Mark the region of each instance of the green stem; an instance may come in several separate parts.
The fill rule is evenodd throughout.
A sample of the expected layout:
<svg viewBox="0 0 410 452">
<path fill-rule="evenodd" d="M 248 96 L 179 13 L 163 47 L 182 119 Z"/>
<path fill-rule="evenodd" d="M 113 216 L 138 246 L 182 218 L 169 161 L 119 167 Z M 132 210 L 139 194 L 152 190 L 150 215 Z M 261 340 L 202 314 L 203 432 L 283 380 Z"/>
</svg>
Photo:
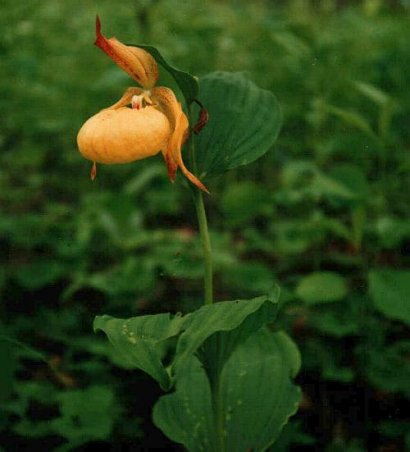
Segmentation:
<svg viewBox="0 0 410 452">
<path fill-rule="evenodd" d="M 212 256 L 212 251 L 209 233 L 206 213 L 203 196 L 203 192 L 196 187 L 192 187 L 194 200 L 197 216 L 202 245 L 204 265 L 204 304 L 209 305 L 213 303 L 213 279 Z M 192 135 L 189 140 L 189 154 L 190 160 L 194 173 L 197 173 L 195 154 L 195 144 Z M 189 105 L 188 107 L 188 114 L 191 119 L 191 110 Z"/>
<path fill-rule="evenodd" d="M 204 301 L 205 305 L 209 305 L 213 303 L 213 280 L 212 257 L 212 252 L 207 220 L 202 191 L 194 187 L 194 200 L 198 221 L 202 245 L 204 265 Z"/>
<path fill-rule="evenodd" d="M 222 400 L 220 382 L 220 373 L 211 388 L 212 392 L 212 401 L 215 424 L 216 441 L 217 441 L 216 447 L 218 452 L 225 452 L 225 444 L 224 425 Z"/>
</svg>

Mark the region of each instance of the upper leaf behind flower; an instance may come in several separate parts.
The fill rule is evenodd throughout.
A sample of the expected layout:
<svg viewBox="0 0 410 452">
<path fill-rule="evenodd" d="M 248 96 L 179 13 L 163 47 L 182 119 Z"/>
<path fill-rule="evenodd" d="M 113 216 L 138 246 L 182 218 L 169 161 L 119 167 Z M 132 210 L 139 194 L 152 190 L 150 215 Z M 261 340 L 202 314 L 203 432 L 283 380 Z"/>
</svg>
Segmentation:
<svg viewBox="0 0 410 452">
<path fill-rule="evenodd" d="M 139 45 L 137 46 L 145 50 L 150 53 L 161 66 L 173 77 L 179 88 L 184 96 L 187 105 L 191 104 L 198 96 L 199 86 L 197 78 L 192 75 L 188 73 L 175 68 L 169 64 L 155 47 L 146 45 Z"/>
<path fill-rule="evenodd" d="M 209 112 L 209 121 L 206 126 L 195 139 L 197 152 L 197 168 L 201 179 L 228 171 L 242 165 L 246 165 L 254 161 L 271 149 L 278 135 L 282 121 L 280 107 L 272 92 L 260 88 L 240 73 L 218 72 L 213 72 L 200 79 L 200 89 L 199 96 Z"/>
</svg>

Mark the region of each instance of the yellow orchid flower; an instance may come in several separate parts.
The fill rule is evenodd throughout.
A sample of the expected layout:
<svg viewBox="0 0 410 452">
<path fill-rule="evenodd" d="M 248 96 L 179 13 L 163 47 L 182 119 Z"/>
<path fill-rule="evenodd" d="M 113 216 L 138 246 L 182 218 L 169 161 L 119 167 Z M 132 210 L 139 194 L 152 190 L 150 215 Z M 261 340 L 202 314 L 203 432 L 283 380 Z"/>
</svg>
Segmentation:
<svg viewBox="0 0 410 452">
<path fill-rule="evenodd" d="M 131 76 L 141 87 L 128 88 L 119 101 L 88 119 L 81 128 L 76 139 L 80 152 L 84 157 L 94 162 L 91 174 L 93 180 L 96 175 L 96 163 L 112 164 L 127 163 L 152 156 L 162 152 L 168 169 L 169 178 L 174 181 L 178 167 L 192 183 L 205 192 L 209 193 L 204 184 L 185 167 L 182 157 L 182 146 L 189 134 L 189 122 L 173 91 L 167 87 L 155 87 L 159 75 L 157 63 L 151 55 L 141 48 L 125 45 L 113 37 L 108 39 L 102 35 L 100 21 L 97 16 L 96 25 L 96 45 L 104 51 L 117 65 Z"/>
</svg>

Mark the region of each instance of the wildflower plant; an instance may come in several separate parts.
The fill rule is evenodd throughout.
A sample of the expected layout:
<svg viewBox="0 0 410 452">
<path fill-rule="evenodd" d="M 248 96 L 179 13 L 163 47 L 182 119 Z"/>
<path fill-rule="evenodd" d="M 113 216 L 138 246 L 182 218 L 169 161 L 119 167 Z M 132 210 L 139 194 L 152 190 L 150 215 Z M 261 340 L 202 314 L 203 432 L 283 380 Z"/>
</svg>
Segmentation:
<svg viewBox="0 0 410 452">
<path fill-rule="evenodd" d="M 291 381 L 301 366 L 297 347 L 285 332 L 275 330 L 275 321 L 279 308 L 279 290 L 276 286 L 268 293 L 249 300 L 213 301 L 212 254 L 204 201 L 208 180 L 231 169 L 251 163 L 271 149 L 280 129 L 281 117 L 279 105 L 271 92 L 259 88 L 240 73 L 214 72 L 198 80 L 191 75 L 171 67 L 154 47 L 126 45 L 114 38 L 107 39 L 101 32 L 101 24 L 97 17 L 97 45 L 140 85 L 128 89 L 118 102 L 96 114 L 83 125 L 78 135 L 78 145 L 82 155 L 93 162 L 91 177 L 96 177 L 96 163 L 126 163 L 163 153 L 170 180 L 175 181 L 178 168 L 189 182 L 196 208 L 203 250 L 204 268 L 204 298 L 202 307 L 185 315 L 165 313 L 120 319 L 106 315 L 96 316 L 94 329 L 105 333 L 115 350 L 119 361 L 128 367 L 142 370 L 154 378 L 166 393 L 157 402 L 153 411 L 154 422 L 168 437 L 192 451 L 263 451 L 275 442 L 282 428 L 297 409 L 300 397 L 299 388 Z M 174 78 L 183 96 L 185 110 L 170 87 L 157 87 L 159 66 Z M 183 152 L 188 163 L 189 169 L 184 163 Z"/>
</svg>

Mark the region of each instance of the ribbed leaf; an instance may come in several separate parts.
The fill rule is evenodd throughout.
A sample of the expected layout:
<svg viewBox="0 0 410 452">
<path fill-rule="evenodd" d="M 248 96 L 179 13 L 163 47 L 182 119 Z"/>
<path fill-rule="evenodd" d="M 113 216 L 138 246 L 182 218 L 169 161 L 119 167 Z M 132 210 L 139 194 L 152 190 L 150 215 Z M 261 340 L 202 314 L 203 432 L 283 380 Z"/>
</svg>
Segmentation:
<svg viewBox="0 0 410 452">
<path fill-rule="evenodd" d="M 209 306 L 204 306 L 188 316 L 184 325 L 184 331 L 179 338 L 176 351 L 175 365 L 179 364 L 193 354 L 199 350 L 199 356 L 210 376 L 214 373 L 218 373 L 237 345 L 247 339 L 249 335 L 266 323 L 274 321 L 279 307 L 279 290 L 276 286 L 269 295 L 259 297 L 249 300 L 240 300 L 219 302 Z"/>
<path fill-rule="evenodd" d="M 184 444 L 189 451 L 200 452 L 217 450 L 210 387 L 206 374 L 199 361 L 195 356 L 190 356 L 178 369 L 176 377 L 176 391 L 168 395 L 162 396 L 154 407 L 153 414 L 154 423 L 172 440 L 177 443 Z"/>
<path fill-rule="evenodd" d="M 192 356 L 178 369 L 176 393 L 163 396 L 154 407 L 154 422 L 173 441 L 183 444 L 190 452 L 217 450 L 217 431 L 225 432 L 224 445 L 226 451 L 245 452 L 249 450 L 263 451 L 273 443 L 290 416 L 295 413 L 300 397 L 300 390 L 292 384 L 291 379 L 300 368 L 300 360 L 296 345 L 283 333 L 273 333 L 264 328 L 253 334 L 233 352 L 224 369 L 221 378 L 220 400 L 222 409 L 222 425 L 217 429 L 210 399 L 211 395 L 210 386 L 205 372 L 196 358 Z"/>
<path fill-rule="evenodd" d="M 94 331 L 101 330 L 106 334 L 114 347 L 118 358 L 127 367 L 141 369 L 158 381 L 162 388 L 168 389 L 170 385 L 170 378 L 162 363 L 162 359 L 165 351 L 166 340 L 179 334 L 183 323 L 183 318 L 180 316 L 171 317 L 170 314 L 158 314 L 131 318 L 129 319 L 116 319 L 107 315 L 101 316 L 97 316 L 94 321 Z"/>
<path fill-rule="evenodd" d="M 264 451 L 276 440 L 289 417 L 297 411 L 300 398 L 300 390 L 292 383 L 291 378 L 296 375 L 300 367 L 300 356 L 296 346 L 284 332 L 273 333 L 264 328 L 256 334 L 252 335 L 244 345 L 238 347 L 226 365 L 222 373 L 222 396 L 224 412 L 225 429 L 227 433 L 225 451 Z"/>
<path fill-rule="evenodd" d="M 209 121 L 196 138 L 196 160 L 200 177 L 217 174 L 252 162 L 270 150 L 277 138 L 281 123 L 281 114 L 278 102 L 273 94 L 269 91 L 261 89 L 240 73 L 214 72 L 200 79 L 200 89 L 198 97 L 209 113 Z"/>
<path fill-rule="evenodd" d="M 209 374 L 218 373 L 236 346 L 263 325 L 274 320 L 278 309 L 279 290 L 275 288 L 271 294 L 253 299 L 220 302 L 209 306 L 204 306 L 198 310 L 183 317 L 179 316 L 172 317 L 168 314 L 161 314 L 144 316 L 127 319 L 118 319 L 108 316 L 97 316 L 94 322 L 94 331 L 100 330 L 106 333 L 116 352 L 116 360 L 121 362 L 129 368 L 138 368 L 146 372 L 159 382 L 164 389 L 169 389 L 172 383 L 169 375 L 163 365 L 162 361 L 167 343 L 167 339 L 178 336 L 173 365 L 173 371 L 182 364 L 194 354 L 198 352 Z"/>
</svg>

